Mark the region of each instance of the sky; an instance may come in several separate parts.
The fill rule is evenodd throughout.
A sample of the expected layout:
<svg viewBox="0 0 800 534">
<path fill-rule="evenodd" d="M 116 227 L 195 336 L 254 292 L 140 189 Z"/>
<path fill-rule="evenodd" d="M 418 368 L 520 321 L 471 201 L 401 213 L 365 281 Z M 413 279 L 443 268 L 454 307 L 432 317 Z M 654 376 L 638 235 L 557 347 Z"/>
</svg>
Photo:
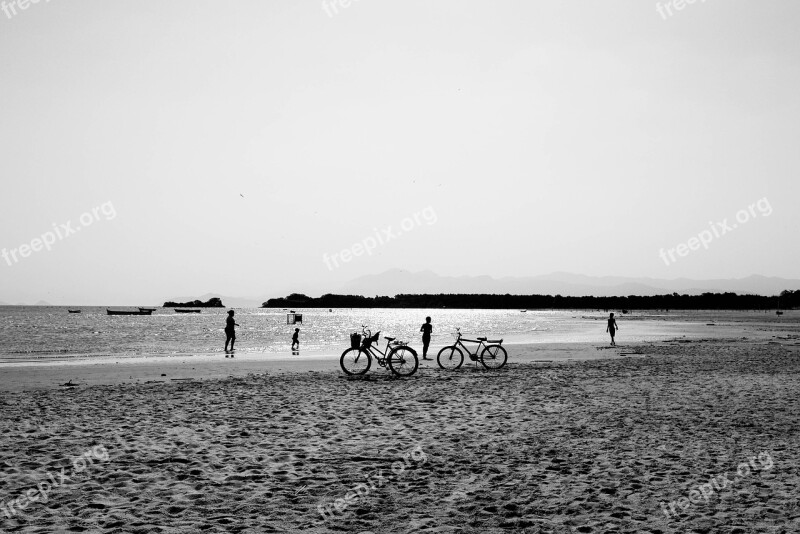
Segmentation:
<svg viewBox="0 0 800 534">
<path fill-rule="evenodd" d="M 0 301 L 75 304 L 149 304 L 211 292 L 242 297 L 271 297 L 330 288 L 357 277 L 396 268 L 448 275 L 530 276 L 562 271 L 591 275 L 710 278 L 736 278 L 756 274 L 799 279 L 800 107 L 800 3 L 794 1 L 587 1 L 353 0 L 116 1 L 4 0 L 0 8 Z"/>
</svg>

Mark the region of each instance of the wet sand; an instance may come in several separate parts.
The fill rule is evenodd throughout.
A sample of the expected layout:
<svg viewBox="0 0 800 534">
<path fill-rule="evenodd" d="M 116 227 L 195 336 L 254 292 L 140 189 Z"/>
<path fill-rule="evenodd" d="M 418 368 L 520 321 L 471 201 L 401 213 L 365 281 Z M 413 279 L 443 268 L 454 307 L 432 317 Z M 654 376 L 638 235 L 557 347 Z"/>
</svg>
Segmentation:
<svg viewBox="0 0 800 534">
<path fill-rule="evenodd" d="M 800 404 L 797 400 L 800 336 L 774 332 L 757 339 L 681 339 L 607 349 L 605 345 L 511 351 L 508 368 L 491 372 L 470 367 L 449 373 L 427 366 L 411 379 L 394 380 L 382 369 L 363 379 L 349 379 L 336 369 L 302 371 L 283 367 L 231 378 L 166 376 L 152 382 L 38 388 L 0 393 L 3 437 L 0 441 L 0 504 L 16 500 L 15 511 L 0 510 L 0 530 L 12 532 L 309 532 L 400 533 L 420 532 L 685 533 L 800 532 L 800 501 L 797 490 L 800 455 Z M 46 503 L 36 485 L 49 481 L 50 486 Z"/>
<path fill-rule="evenodd" d="M 281 355 L 237 352 L 233 358 L 221 353 L 209 355 L 160 357 L 84 359 L 60 360 L 42 362 L 32 361 L 0 364 L 0 391 L 19 391 L 57 388 L 69 382 L 83 386 L 130 384 L 153 382 L 169 382 L 179 380 L 201 380 L 248 376 L 254 374 L 281 374 L 312 371 L 340 371 L 338 354 L 313 353 L 296 356 L 286 353 Z M 509 355 L 509 360 L 516 363 L 561 360 L 582 360 L 613 357 L 626 353 L 624 349 L 620 351 L 609 351 L 610 347 L 587 343 L 545 343 L 547 344 L 506 345 Z M 423 361 L 420 354 L 420 368 L 422 372 L 439 368 L 435 361 Z M 429 353 L 429 358 L 436 356 L 440 347 L 432 346 Z M 378 365 L 373 361 L 372 370 L 379 369 Z"/>
</svg>

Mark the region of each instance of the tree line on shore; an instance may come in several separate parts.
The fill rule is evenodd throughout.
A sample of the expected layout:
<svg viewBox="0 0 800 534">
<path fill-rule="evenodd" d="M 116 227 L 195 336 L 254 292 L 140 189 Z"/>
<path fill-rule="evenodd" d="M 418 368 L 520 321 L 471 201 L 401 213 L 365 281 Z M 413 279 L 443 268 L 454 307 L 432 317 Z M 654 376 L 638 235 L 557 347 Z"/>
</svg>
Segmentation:
<svg viewBox="0 0 800 534">
<path fill-rule="evenodd" d="M 651 296 L 615 296 L 605 297 L 587 296 L 484 294 L 399 294 L 393 297 L 385 296 L 366 297 L 358 295 L 346 295 L 326 294 L 316 298 L 297 293 L 281 298 L 270 299 L 261 305 L 265 308 L 444 308 L 467 309 L 615 309 L 638 310 L 668 309 L 682 310 L 707 309 L 752 310 L 789 309 L 800 307 L 800 290 L 785 290 L 779 296 L 741 295 L 734 293 L 705 293 L 698 295 L 680 295 L 676 293 Z"/>
</svg>

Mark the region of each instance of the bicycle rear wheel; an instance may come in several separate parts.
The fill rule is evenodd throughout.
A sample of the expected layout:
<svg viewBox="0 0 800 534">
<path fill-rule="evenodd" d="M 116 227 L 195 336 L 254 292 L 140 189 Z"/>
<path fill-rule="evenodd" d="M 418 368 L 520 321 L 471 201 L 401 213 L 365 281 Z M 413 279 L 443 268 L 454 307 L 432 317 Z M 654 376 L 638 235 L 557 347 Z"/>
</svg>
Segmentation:
<svg viewBox="0 0 800 534">
<path fill-rule="evenodd" d="M 481 353 L 480 360 L 483 365 L 486 369 L 494 369 L 494 370 L 502 368 L 506 364 L 507 358 L 507 351 L 500 345 L 487 345 Z"/>
<path fill-rule="evenodd" d="M 392 349 L 387 356 L 388 366 L 395 375 L 403 377 L 407 377 L 412 375 L 417 371 L 418 365 L 418 361 L 417 354 L 414 350 L 407 346 L 397 346 Z"/>
<path fill-rule="evenodd" d="M 340 365 L 342 369 L 347 375 L 358 376 L 365 374 L 369 369 L 371 365 L 371 358 L 368 352 L 361 349 L 351 348 L 344 351 L 340 358 Z"/>
<path fill-rule="evenodd" d="M 457 370 L 463 363 L 463 354 L 461 350 L 455 346 L 448 346 L 440 350 L 437 356 L 437 362 L 440 368 L 447 370 Z"/>
</svg>

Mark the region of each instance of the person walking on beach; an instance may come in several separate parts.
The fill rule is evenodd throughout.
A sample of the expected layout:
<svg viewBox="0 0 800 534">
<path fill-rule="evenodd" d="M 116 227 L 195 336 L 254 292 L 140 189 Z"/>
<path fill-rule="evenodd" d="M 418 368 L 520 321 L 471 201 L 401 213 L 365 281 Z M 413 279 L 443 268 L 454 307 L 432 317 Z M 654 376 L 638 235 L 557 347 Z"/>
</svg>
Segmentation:
<svg viewBox="0 0 800 534">
<path fill-rule="evenodd" d="M 615 346 L 615 331 L 619 329 L 614 318 L 614 313 L 612 312 L 609 317 L 608 322 L 607 331 L 610 335 L 611 339 L 611 346 Z"/>
<path fill-rule="evenodd" d="M 294 350 L 299 350 L 299 333 L 300 329 L 296 327 L 292 338 L 291 350 L 296 351 Z"/>
<path fill-rule="evenodd" d="M 240 325 L 236 324 L 234 318 L 234 310 L 228 310 L 228 316 L 226 320 L 225 335 L 226 333 L 225 351 L 228 352 L 228 345 L 230 342 L 230 351 L 233 352 L 234 348 L 235 338 L 236 340 L 235 331 L 235 327 Z"/>
<path fill-rule="evenodd" d="M 425 323 L 421 327 L 420 332 L 424 333 L 422 334 L 423 349 L 423 360 L 430 360 L 427 357 L 427 353 L 430 343 L 432 330 L 431 317 L 428 316 Z"/>
</svg>

